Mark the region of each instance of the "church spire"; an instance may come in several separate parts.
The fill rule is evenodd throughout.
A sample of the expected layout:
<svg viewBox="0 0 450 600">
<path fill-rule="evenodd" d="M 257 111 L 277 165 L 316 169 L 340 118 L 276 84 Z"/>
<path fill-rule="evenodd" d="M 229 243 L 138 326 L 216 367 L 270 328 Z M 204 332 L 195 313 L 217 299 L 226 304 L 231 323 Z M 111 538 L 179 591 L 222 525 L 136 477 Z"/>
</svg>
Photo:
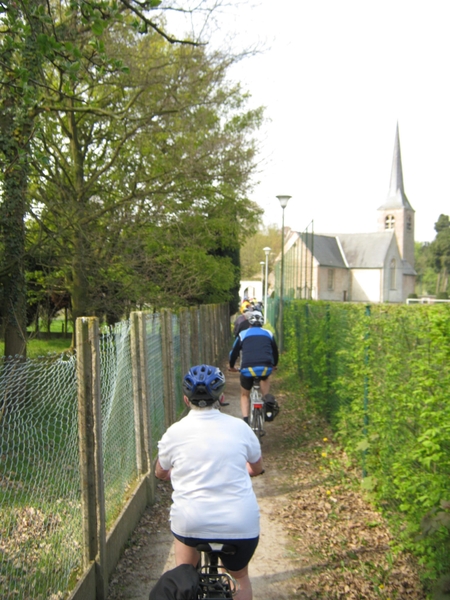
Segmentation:
<svg viewBox="0 0 450 600">
<path fill-rule="evenodd" d="M 402 165 L 400 145 L 399 134 L 399 128 L 397 123 L 394 147 L 389 193 L 386 201 L 380 208 L 381 210 L 403 208 L 412 208 L 406 196 L 404 189 Z"/>
</svg>

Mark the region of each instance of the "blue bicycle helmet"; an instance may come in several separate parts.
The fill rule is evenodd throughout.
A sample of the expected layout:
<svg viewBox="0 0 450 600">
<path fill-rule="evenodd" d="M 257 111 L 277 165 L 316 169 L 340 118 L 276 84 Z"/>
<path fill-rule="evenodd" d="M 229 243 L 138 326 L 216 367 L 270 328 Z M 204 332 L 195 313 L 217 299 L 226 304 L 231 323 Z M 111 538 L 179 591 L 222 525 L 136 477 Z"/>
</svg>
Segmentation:
<svg viewBox="0 0 450 600">
<path fill-rule="evenodd" d="M 207 365 L 199 365 L 191 368 L 185 376 L 183 380 L 183 390 L 186 397 L 194 404 L 201 407 L 208 406 L 221 398 L 225 384 L 225 377 L 219 368 Z"/>
</svg>

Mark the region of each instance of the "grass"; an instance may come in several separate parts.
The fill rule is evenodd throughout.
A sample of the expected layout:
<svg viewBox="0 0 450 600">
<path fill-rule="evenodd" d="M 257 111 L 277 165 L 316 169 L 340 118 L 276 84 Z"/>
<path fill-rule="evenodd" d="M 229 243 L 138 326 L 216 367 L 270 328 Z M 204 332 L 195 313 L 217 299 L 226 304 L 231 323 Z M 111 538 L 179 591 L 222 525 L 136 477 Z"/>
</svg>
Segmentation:
<svg viewBox="0 0 450 600">
<path fill-rule="evenodd" d="M 0 525 L 3 535 L 2 556 L 0 560 L 0 597 L 17 597 L 26 600 L 43 600 L 47 598 L 63 598 L 61 590 L 65 591 L 71 572 L 81 567 L 80 547 L 81 543 L 81 515 L 79 505 L 67 499 L 48 505 L 41 500 L 36 507 L 31 504 L 24 506 L 11 506 L 3 507 Z M 49 596 L 51 589 L 56 592 Z"/>
<path fill-rule="evenodd" d="M 27 345 L 27 358 L 36 358 L 50 354 L 60 354 L 70 350 L 72 342 L 71 329 L 71 325 L 69 322 L 69 332 L 66 337 L 53 337 L 49 339 L 40 339 L 33 337 L 34 333 L 34 329 L 30 328 L 28 330 L 29 339 Z M 63 321 L 59 320 L 52 321 L 50 332 L 55 333 L 60 333 L 62 330 Z M 0 356 L 4 356 L 4 341 L 0 340 Z"/>
</svg>

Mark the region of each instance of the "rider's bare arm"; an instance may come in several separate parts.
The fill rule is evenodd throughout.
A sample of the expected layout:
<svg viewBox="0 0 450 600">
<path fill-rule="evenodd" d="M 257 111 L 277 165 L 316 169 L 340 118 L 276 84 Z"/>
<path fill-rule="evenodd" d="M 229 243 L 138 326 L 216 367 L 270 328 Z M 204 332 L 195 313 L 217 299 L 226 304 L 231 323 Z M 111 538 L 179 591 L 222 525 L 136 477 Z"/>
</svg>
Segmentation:
<svg viewBox="0 0 450 600">
<path fill-rule="evenodd" d="M 171 469 L 167 470 L 163 469 L 160 464 L 159 459 L 157 459 L 155 467 L 155 476 L 160 479 L 163 480 L 170 480 L 170 477 Z"/>
<path fill-rule="evenodd" d="M 264 471 L 262 458 L 260 458 L 257 462 L 253 463 L 247 462 L 247 469 L 251 477 L 257 476 L 263 473 Z"/>
</svg>

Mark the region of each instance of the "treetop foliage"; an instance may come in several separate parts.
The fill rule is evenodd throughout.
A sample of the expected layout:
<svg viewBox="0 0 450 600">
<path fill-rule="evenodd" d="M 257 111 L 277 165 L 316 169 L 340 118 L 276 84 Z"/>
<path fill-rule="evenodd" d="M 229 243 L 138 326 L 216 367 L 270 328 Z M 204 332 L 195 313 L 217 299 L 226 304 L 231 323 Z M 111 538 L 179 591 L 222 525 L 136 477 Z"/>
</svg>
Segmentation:
<svg viewBox="0 0 450 600">
<path fill-rule="evenodd" d="M 261 262 L 265 260 L 265 253 L 262 248 L 268 247 L 271 248 L 268 261 L 269 272 L 273 270 L 275 260 L 281 251 L 281 230 L 275 223 L 267 226 L 261 226 L 253 235 L 248 237 L 241 249 L 241 260 L 242 278 L 245 279 L 259 278 L 261 274 Z"/>
<path fill-rule="evenodd" d="M 192 35 L 179 39 L 168 32 L 166 11 L 190 12 L 189 8 L 170 2 L 125 0 L 16 0 L 0 4 L 0 69 L 1 91 L 0 146 L 2 205 L 0 228 L 5 255 L 1 271 L 5 274 L 28 269 L 28 284 L 34 300 L 50 292 L 70 295 L 72 316 L 104 314 L 113 321 L 135 306 L 159 306 L 232 300 L 239 277 L 238 247 L 256 228 L 262 211 L 249 199 L 257 149 L 254 135 L 263 120 L 262 109 L 249 110 L 246 105 L 248 98 L 238 83 L 228 81 L 228 70 L 237 57 L 212 50 Z M 4 297 L 22 297 L 24 291 L 3 285 Z M 208 11 L 212 3 L 200 2 L 198 9 Z M 25 237 L 17 243 L 17 227 L 22 228 Z M 5 215 L 14 215 L 9 226 Z"/>
</svg>

